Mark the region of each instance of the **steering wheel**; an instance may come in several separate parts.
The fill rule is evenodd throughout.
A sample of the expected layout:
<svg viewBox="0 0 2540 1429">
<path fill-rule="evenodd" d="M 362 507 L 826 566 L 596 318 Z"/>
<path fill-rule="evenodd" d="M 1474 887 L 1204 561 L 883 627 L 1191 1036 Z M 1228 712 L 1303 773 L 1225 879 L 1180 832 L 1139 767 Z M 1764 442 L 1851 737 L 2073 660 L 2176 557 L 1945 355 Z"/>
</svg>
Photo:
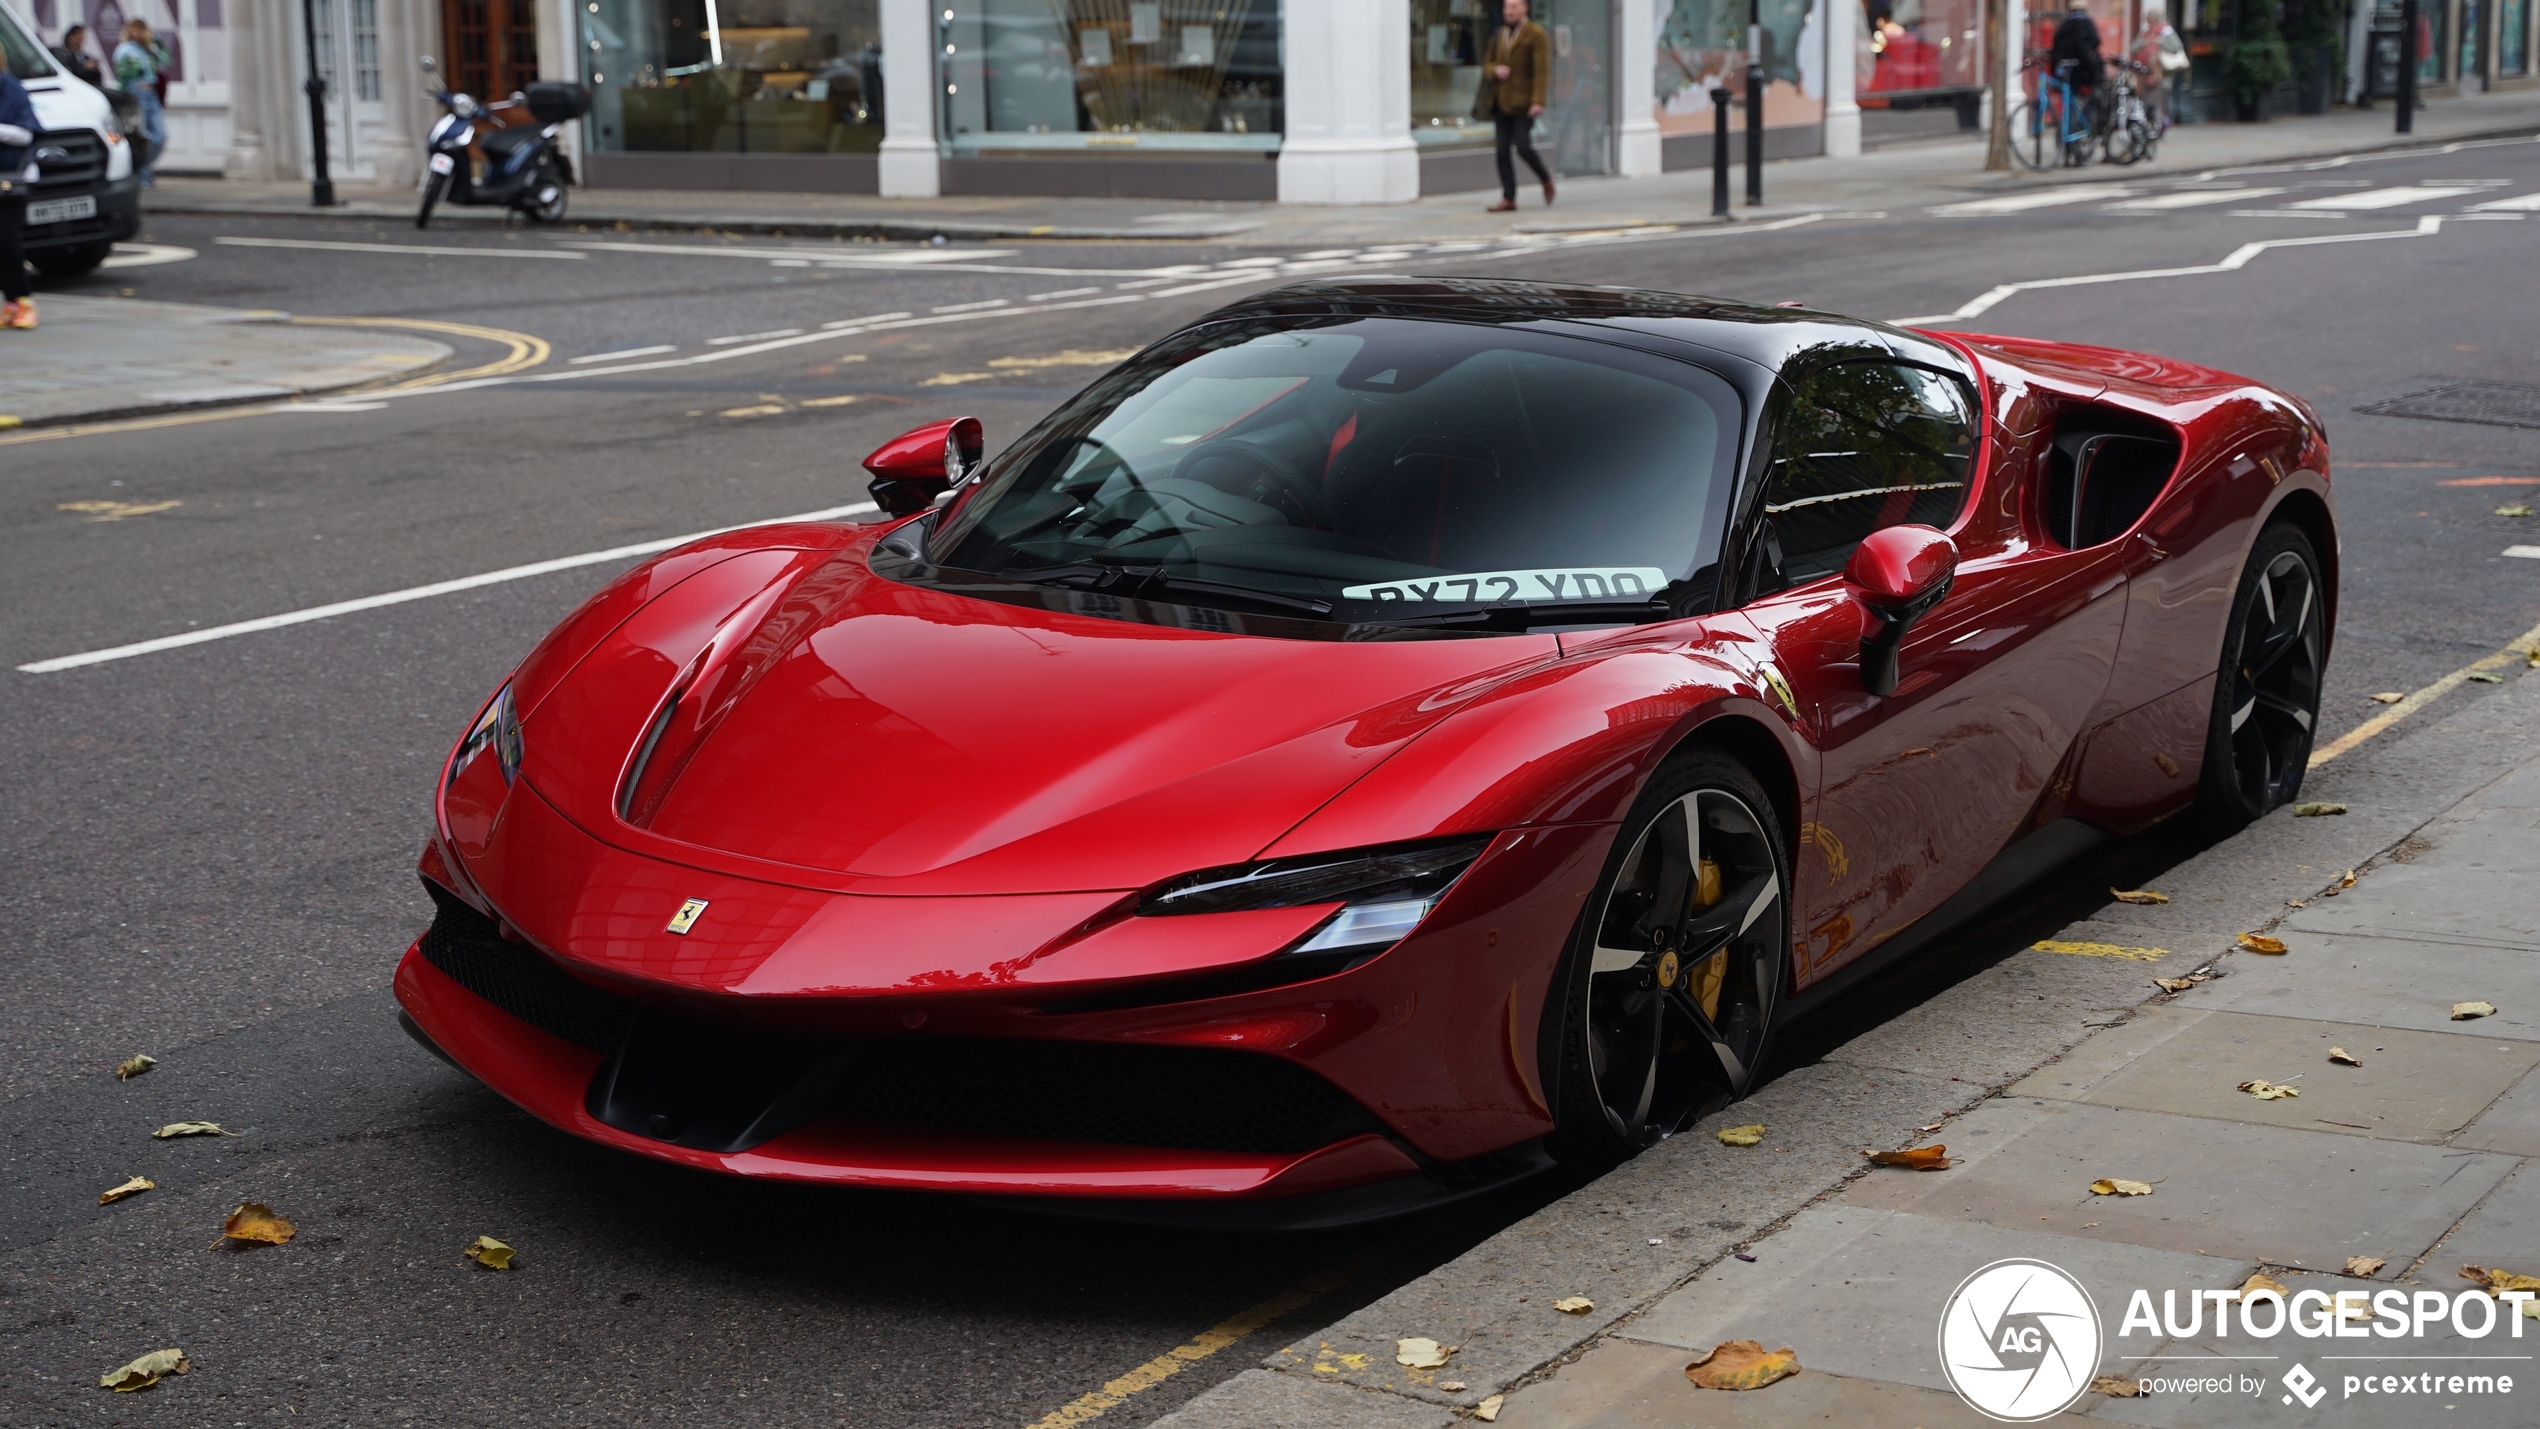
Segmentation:
<svg viewBox="0 0 2540 1429">
<path fill-rule="evenodd" d="M 1174 466 L 1174 479 L 1195 481 L 1226 490 L 1219 482 L 1207 481 L 1195 474 L 1208 463 L 1226 459 L 1250 477 L 1248 488 L 1227 494 L 1244 496 L 1267 505 L 1276 504 L 1270 499 L 1281 491 L 1293 498 L 1294 509 L 1311 526 L 1328 528 L 1331 519 L 1321 492 L 1305 475 L 1279 457 L 1255 445 L 1232 438 L 1221 438 L 1194 446 Z"/>
</svg>

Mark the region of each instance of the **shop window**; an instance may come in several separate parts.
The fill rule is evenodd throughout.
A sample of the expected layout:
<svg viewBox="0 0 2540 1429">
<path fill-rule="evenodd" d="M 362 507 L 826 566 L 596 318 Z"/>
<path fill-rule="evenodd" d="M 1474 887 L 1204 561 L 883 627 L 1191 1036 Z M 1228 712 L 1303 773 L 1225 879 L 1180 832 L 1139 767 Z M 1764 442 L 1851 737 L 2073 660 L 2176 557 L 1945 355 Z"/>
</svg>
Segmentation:
<svg viewBox="0 0 2540 1429">
<path fill-rule="evenodd" d="M 1941 90 L 1980 89 L 1981 14 L 1977 0 L 1863 0 L 1866 22 L 1856 42 L 1855 68 L 1857 93 L 1886 99 Z M 2116 49 L 2117 37 L 2110 36 L 2107 48 Z"/>
<path fill-rule="evenodd" d="M 1283 124 L 1279 0 L 948 0 L 939 11 L 944 135 L 953 153 L 1043 149 L 1276 150 Z"/>
<path fill-rule="evenodd" d="M 2500 77 L 2520 76 L 2528 72 L 2533 0 L 2503 0 L 2504 7 L 2500 15 L 2500 37 L 2497 70 Z"/>
<path fill-rule="evenodd" d="M 884 123 L 878 0 L 581 0 L 585 79 L 594 93 L 594 108 L 585 126 L 594 148 L 608 151 L 808 154 L 871 153 L 879 148 Z"/>
<path fill-rule="evenodd" d="M 1922 524 L 1947 529 L 1965 502 L 1974 443 L 1973 401 L 1960 383 L 1935 371 L 1889 362 L 1830 362 L 1788 382 L 1789 401 L 1777 425 L 1766 489 L 1763 589 L 1768 591 L 1840 572 L 1863 537 L 1893 524 Z"/>
<path fill-rule="evenodd" d="M 1747 65 L 1748 0 L 1655 0 L 1660 5 L 1656 40 L 1654 97 L 1661 135 L 1709 134 L 1714 122 L 1709 94 L 1715 88 L 1742 90 Z M 1760 0 L 1765 90 L 1762 109 L 1767 127 L 1817 124 L 1823 120 L 1823 20 L 1816 0 Z M 1732 109 L 1732 127 L 1744 126 L 1743 106 Z"/>
</svg>

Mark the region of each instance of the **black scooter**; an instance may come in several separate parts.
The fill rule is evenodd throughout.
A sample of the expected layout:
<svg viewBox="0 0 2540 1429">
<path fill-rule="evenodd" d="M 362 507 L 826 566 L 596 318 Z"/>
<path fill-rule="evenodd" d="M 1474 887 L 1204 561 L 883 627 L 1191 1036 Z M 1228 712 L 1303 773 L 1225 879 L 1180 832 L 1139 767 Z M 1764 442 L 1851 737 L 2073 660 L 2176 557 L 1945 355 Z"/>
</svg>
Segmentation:
<svg viewBox="0 0 2540 1429">
<path fill-rule="evenodd" d="M 555 140 L 562 124 L 585 115 L 592 103 L 587 89 L 577 84 L 541 81 L 508 100 L 484 106 L 469 95 L 439 88 L 433 96 L 446 112 L 427 133 L 427 167 L 419 185 L 421 199 L 415 226 L 426 228 L 436 204 L 508 207 L 541 224 L 561 221 L 566 208 L 566 189 L 575 182 L 570 160 Z M 496 112 L 524 107 L 537 124 L 479 128 L 477 121 Z M 469 153 L 472 144 L 484 153 L 484 167 L 479 175 Z M 434 59 L 425 55 L 419 65 L 428 76 L 438 73 Z"/>
</svg>

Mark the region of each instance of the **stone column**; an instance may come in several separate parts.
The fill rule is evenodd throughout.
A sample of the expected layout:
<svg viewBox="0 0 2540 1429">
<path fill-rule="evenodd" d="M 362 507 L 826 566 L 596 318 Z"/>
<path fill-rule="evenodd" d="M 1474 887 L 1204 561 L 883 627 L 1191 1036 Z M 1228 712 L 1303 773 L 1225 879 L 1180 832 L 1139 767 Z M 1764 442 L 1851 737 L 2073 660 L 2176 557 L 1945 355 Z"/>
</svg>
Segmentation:
<svg viewBox="0 0 2540 1429">
<path fill-rule="evenodd" d="M 586 0 L 539 0 L 539 72 L 542 79 L 576 83 L 586 83 L 586 54 L 581 24 Z M 577 178 L 583 174 L 583 124 L 579 120 L 562 125 L 558 135 L 559 146 L 572 164 Z M 434 4 L 436 0 L 410 0 L 417 5 Z"/>
<path fill-rule="evenodd" d="M 1406 203 L 1419 196 L 1419 163 L 1409 124 L 1409 10 L 1407 0 L 1287 0 L 1284 9 L 1284 134 L 1278 162 L 1278 196 L 1282 203 L 1335 204 Z"/>
<path fill-rule="evenodd" d="M 1614 77 L 1618 106 L 1616 173 L 1625 177 L 1652 177 L 1662 172 L 1662 138 L 1655 114 L 1654 84 L 1656 33 L 1655 6 L 1648 0 L 1622 0 L 1614 44 L 1616 68 Z"/>
<path fill-rule="evenodd" d="M 934 0 L 881 0 L 880 13 L 885 118 L 885 136 L 879 148 L 879 192 L 885 196 L 927 198 L 941 193 L 941 161 L 934 121 L 940 105 Z"/>
<path fill-rule="evenodd" d="M 231 134 L 229 151 L 224 163 L 224 177 L 241 181 L 258 181 L 270 177 L 271 159 L 266 141 L 267 124 L 262 89 L 271 83 L 261 49 L 269 18 L 254 0 L 232 0 L 224 15 L 229 54 L 231 93 Z"/>
<path fill-rule="evenodd" d="M 1821 5 L 1833 7 L 1820 26 L 1827 48 L 1824 67 L 1825 101 L 1825 154 L 1830 157 L 1854 157 L 1861 152 L 1861 119 L 1856 97 L 1856 66 L 1858 38 L 1866 20 L 1861 0 L 1816 0 Z"/>
<path fill-rule="evenodd" d="M 371 155 L 377 184 L 399 186 L 415 184 L 422 171 L 421 136 L 427 126 L 419 106 L 425 104 L 419 84 L 418 57 L 428 53 L 438 56 L 439 9 L 435 0 L 382 0 L 378 11 L 380 59 L 381 123 L 376 151 Z"/>
</svg>

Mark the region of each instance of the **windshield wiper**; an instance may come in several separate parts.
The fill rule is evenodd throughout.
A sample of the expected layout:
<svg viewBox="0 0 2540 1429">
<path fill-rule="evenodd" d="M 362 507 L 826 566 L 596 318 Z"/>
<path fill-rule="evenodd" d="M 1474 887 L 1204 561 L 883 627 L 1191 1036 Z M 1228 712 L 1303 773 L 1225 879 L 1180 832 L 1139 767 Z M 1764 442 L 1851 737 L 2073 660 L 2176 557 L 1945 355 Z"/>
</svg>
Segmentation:
<svg viewBox="0 0 2540 1429">
<path fill-rule="evenodd" d="M 1159 568 L 1095 562 L 1076 562 L 1024 572 L 1003 572 L 1006 578 L 1033 584 L 1055 585 L 1129 598 L 1183 594 L 1246 602 L 1282 611 L 1327 618 L 1334 607 L 1329 601 L 1262 591 L 1230 584 L 1162 574 Z"/>
<path fill-rule="evenodd" d="M 1374 618 L 1361 623 L 1420 628 L 1442 627 L 1527 630 L 1543 625 L 1649 623 L 1674 618 L 1674 613 L 1663 601 L 1639 601 L 1512 603 L 1429 614 Z"/>
</svg>

